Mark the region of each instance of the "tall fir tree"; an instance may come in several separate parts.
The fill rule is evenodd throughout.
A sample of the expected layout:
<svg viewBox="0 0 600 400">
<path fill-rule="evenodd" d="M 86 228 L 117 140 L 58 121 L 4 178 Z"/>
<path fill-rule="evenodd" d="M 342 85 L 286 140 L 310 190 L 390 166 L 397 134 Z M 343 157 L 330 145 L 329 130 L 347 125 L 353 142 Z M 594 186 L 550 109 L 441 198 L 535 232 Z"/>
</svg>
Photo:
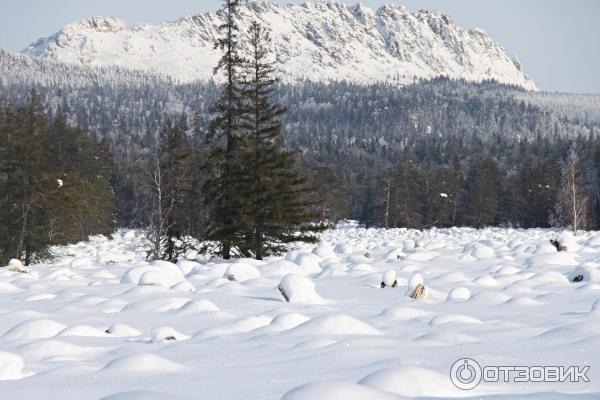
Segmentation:
<svg viewBox="0 0 600 400">
<path fill-rule="evenodd" d="M 271 39 L 268 31 L 257 22 L 253 22 L 247 33 L 247 55 L 243 77 L 244 114 L 242 127 L 246 132 L 240 156 L 243 168 L 243 217 L 247 226 L 246 239 L 241 252 L 261 260 L 268 255 L 277 254 L 285 250 L 285 244 L 297 241 L 316 242 L 315 232 L 321 230 L 321 225 L 315 224 L 316 208 L 315 194 L 308 185 L 307 178 L 300 173 L 295 153 L 284 148 L 281 117 L 286 111 L 284 107 L 275 103 L 274 99 L 278 80 L 276 68 L 271 51 Z"/>
<path fill-rule="evenodd" d="M 218 27 L 222 35 L 215 43 L 215 48 L 222 50 L 222 56 L 215 69 L 215 74 L 220 72 L 226 77 L 222 92 L 213 108 L 216 116 L 210 123 L 208 139 L 213 143 L 206 169 L 209 176 L 205 184 L 207 205 L 210 209 L 211 217 L 206 230 L 206 239 L 219 243 L 217 252 L 225 259 L 231 258 L 232 252 L 243 240 L 242 213 L 240 182 L 239 143 L 241 139 L 241 114 L 243 114 L 240 83 L 243 60 L 241 55 L 240 30 L 237 23 L 239 0 L 224 0 L 220 11 L 226 20 Z"/>
</svg>

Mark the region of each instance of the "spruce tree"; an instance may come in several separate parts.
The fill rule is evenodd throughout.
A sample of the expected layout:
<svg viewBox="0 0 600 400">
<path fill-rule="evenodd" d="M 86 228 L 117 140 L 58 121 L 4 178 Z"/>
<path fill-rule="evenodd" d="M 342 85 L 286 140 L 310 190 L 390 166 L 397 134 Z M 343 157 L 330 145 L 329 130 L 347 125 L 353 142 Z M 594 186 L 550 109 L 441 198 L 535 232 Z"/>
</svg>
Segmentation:
<svg viewBox="0 0 600 400">
<path fill-rule="evenodd" d="M 244 102 L 243 127 L 246 132 L 241 153 L 244 181 L 243 217 L 248 228 L 246 232 L 246 242 L 243 249 L 260 261 L 266 255 L 277 254 L 285 250 L 285 244 L 296 241 L 315 242 L 316 238 L 314 232 L 320 230 L 320 225 L 315 225 L 316 203 L 306 177 L 299 172 L 295 153 L 284 148 L 281 118 L 286 109 L 274 101 L 278 80 L 272 53 L 270 49 L 271 41 L 268 31 L 257 22 L 252 22 L 247 34 L 247 58 L 244 71 Z"/>
<path fill-rule="evenodd" d="M 222 92 L 213 108 L 216 117 L 211 121 L 208 138 L 212 143 L 212 147 L 209 157 L 206 170 L 210 177 L 205 184 L 205 188 L 207 203 L 211 211 L 211 218 L 207 228 L 206 239 L 217 242 L 219 247 L 217 251 L 224 259 L 229 259 L 232 254 L 232 250 L 238 246 L 243 237 L 240 233 L 243 229 L 241 225 L 242 192 L 240 194 L 240 168 L 238 156 L 239 149 L 241 116 L 243 112 L 241 102 L 240 73 L 243 63 L 239 40 L 240 30 L 236 21 L 240 0 L 224 0 L 221 12 L 225 19 L 224 23 L 218 27 L 223 36 L 216 40 L 215 48 L 222 50 L 222 56 L 215 69 L 215 73 L 221 72 L 225 79 Z"/>
</svg>

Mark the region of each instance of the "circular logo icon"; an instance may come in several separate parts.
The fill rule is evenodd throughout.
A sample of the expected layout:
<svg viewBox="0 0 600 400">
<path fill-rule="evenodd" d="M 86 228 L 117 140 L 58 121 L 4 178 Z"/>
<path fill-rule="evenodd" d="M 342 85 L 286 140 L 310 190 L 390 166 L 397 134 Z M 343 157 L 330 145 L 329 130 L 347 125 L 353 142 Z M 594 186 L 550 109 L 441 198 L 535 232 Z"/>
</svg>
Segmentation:
<svg viewBox="0 0 600 400">
<path fill-rule="evenodd" d="M 462 390 L 470 390 L 478 386 L 482 378 L 482 370 L 479 364 L 475 360 L 468 358 L 463 358 L 456 361 L 452 366 L 450 372 L 450 377 L 453 384 L 458 388 Z"/>
</svg>

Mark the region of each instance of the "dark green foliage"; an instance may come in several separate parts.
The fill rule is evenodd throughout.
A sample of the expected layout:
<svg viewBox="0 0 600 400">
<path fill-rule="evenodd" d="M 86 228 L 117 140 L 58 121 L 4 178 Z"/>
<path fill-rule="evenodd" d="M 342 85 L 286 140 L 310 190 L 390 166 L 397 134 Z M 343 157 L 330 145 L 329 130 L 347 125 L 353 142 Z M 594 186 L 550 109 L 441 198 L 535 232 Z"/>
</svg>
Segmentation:
<svg viewBox="0 0 600 400">
<path fill-rule="evenodd" d="M 110 182 L 112 174 L 112 159 L 106 147 L 95 143 L 85 132 L 69 127 L 61 113 L 50 124 L 37 95 L 32 91 L 28 106 L 18 109 L 4 108 L 0 110 L 0 192 L 0 265 L 12 258 L 19 258 L 27 264 L 45 255 L 49 246 L 84 240 L 91 234 L 110 233 L 114 227 L 115 219 L 114 197 Z"/>
<path fill-rule="evenodd" d="M 209 127 L 209 138 L 212 144 L 206 171 L 209 178 L 206 182 L 205 188 L 207 203 L 212 217 L 207 226 L 206 239 L 217 242 L 219 247 L 216 252 L 226 259 L 231 257 L 233 248 L 239 247 L 243 241 L 244 221 L 242 215 L 241 168 L 239 160 L 239 145 L 241 130 L 242 103 L 240 81 L 240 75 L 243 62 L 239 40 L 240 31 L 236 22 L 239 0 L 224 0 L 221 11 L 225 16 L 225 23 L 219 27 L 222 36 L 215 43 L 215 47 L 223 52 L 214 73 L 220 72 L 225 76 L 225 82 L 222 91 L 212 110 L 215 116 Z"/>
<path fill-rule="evenodd" d="M 456 225 L 457 221 L 458 206 L 462 200 L 464 195 L 462 187 L 462 178 L 459 171 L 455 168 L 447 166 L 432 166 L 425 169 L 422 175 L 424 202 L 424 208 L 423 213 L 426 227 L 448 227 Z"/>
<path fill-rule="evenodd" d="M 468 203 L 466 204 L 465 217 L 466 222 L 470 225 L 479 228 L 500 223 L 499 213 L 500 206 L 499 201 L 503 189 L 502 184 L 502 177 L 496 163 L 493 159 L 486 157 L 478 157 L 473 163 L 468 178 L 467 183 Z"/>
<path fill-rule="evenodd" d="M 295 241 L 314 242 L 318 239 L 313 233 L 319 230 L 320 225 L 316 224 L 316 204 L 307 180 L 298 170 L 295 153 L 284 148 L 281 118 L 286 110 L 273 102 L 277 82 L 275 64 L 271 61 L 272 55 L 270 51 L 271 40 L 267 31 L 255 21 L 250 27 L 247 40 L 248 58 L 245 64 L 243 80 L 244 112 L 242 116 L 243 140 L 240 147 L 240 161 L 242 166 L 243 180 L 242 218 L 247 228 L 241 254 L 250 255 L 261 261 L 264 256 L 280 253 L 286 249 L 285 245 Z"/>
</svg>

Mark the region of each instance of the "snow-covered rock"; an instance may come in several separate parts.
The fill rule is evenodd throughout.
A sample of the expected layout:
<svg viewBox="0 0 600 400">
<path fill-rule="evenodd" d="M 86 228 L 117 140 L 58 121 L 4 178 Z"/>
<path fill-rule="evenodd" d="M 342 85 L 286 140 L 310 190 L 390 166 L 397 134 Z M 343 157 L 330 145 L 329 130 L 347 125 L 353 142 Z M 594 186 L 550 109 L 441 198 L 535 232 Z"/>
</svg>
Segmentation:
<svg viewBox="0 0 600 400">
<path fill-rule="evenodd" d="M 397 274 L 395 270 L 389 270 L 385 272 L 384 272 L 382 277 L 381 286 L 384 287 L 392 287 L 397 285 Z"/>
<path fill-rule="evenodd" d="M 293 330 L 294 333 L 302 335 L 381 335 L 381 332 L 368 324 L 364 322 L 347 315 L 334 315 L 318 318 L 314 318 L 300 325 Z"/>
<path fill-rule="evenodd" d="M 24 362 L 21 356 L 17 354 L 1 351 L 0 352 L 0 381 L 12 380 L 21 378 L 23 375 Z"/>
<path fill-rule="evenodd" d="M 384 369 L 373 373 L 360 380 L 359 384 L 374 388 L 382 391 L 412 398 L 415 397 L 445 397 L 452 393 L 459 392 L 452 385 L 446 374 L 442 374 L 428 369 L 417 367 L 398 367 L 394 368 Z"/>
<path fill-rule="evenodd" d="M 175 373 L 183 371 L 185 368 L 182 366 L 153 353 L 138 353 L 117 358 L 109 362 L 102 370 L 122 374 L 156 374 Z"/>
<path fill-rule="evenodd" d="M 180 341 L 189 339 L 190 336 L 184 334 L 171 327 L 158 327 L 151 330 L 151 339 L 154 343 L 170 341 Z"/>
<path fill-rule="evenodd" d="M 117 336 L 124 337 L 133 337 L 142 335 L 142 332 L 125 324 L 118 323 L 113 325 L 106 330 L 106 333 Z"/>
<path fill-rule="evenodd" d="M 237 262 L 228 266 L 223 276 L 225 278 L 231 280 L 242 282 L 251 279 L 260 278 L 260 272 L 255 266 L 244 263 L 237 263 Z"/>
<path fill-rule="evenodd" d="M 321 296 L 317 294 L 314 282 L 310 279 L 304 276 L 296 274 L 288 274 L 283 278 L 278 286 L 279 290 L 286 301 L 292 303 L 317 304 L 325 302 Z"/>
<path fill-rule="evenodd" d="M 470 299 L 471 293 L 469 289 L 465 287 L 456 287 L 451 290 L 448 294 L 448 301 L 465 301 Z"/>
</svg>

